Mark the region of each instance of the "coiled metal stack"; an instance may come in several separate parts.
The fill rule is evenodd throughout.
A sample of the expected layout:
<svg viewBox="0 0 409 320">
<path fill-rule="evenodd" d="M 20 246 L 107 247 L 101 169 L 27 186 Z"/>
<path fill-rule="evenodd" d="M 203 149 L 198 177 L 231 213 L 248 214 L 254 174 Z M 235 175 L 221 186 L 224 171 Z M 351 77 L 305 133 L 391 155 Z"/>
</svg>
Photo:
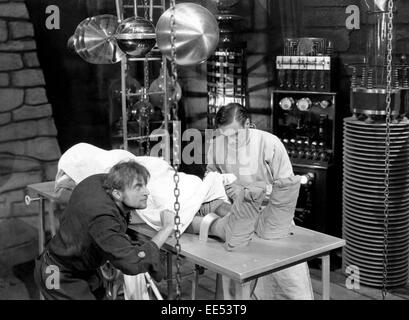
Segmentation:
<svg viewBox="0 0 409 320">
<path fill-rule="evenodd" d="M 374 287 L 381 288 L 383 284 L 384 256 L 384 216 L 385 138 L 385 123 L 374 123 L 370 124 L 353 118 L 345 118 L 344 123 L 343 200 L 343 237 L 347 242 L 343 255 L 344 267 L 355 266 L 359 268 L 359 280 L 361 284 Z M 409 234 L 409 121 L 402 121 L 391 125 L 390 164 L 390 195 L 387 262 L 387 287 L 390 288 L 405 285 L 408 280 Z"/>
</svg>

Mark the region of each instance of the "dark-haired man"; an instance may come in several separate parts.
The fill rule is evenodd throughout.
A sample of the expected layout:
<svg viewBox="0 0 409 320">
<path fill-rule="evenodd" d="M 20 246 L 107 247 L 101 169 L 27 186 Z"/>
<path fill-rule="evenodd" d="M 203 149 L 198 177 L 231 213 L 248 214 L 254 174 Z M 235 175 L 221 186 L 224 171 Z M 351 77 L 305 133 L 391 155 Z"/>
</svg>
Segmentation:
<svg viewBox="0 0 409 320">
<path fill-rule="evenodd" d="M 236 103 L 232 103 L 220 108 L 216 115 L 216 124 L 220 133 L 209 147 L 207 171 L 214 171 L 225 174 L 233 174 L 238 178 L 235 182 L 225 187 L 227 195 L 234 201 L 231 215 L 215 221 L 210 228 L 210 232 L 217 235 L 221 233 L 227 241 L 227 245 L 234 246 L 246 244 L 254 233 L 260 237 L 268 240 L 272 240 L 290 236 L 294 227 L 293 221 L 294 213 L 299 191 L 299 176 L 294 175 L 292 165 L 286 150 L 279 138 L 268 132 L 251 128 L 250 123 L 250 115 L 246 107 Z M 307 264 L 303 263 L 260 278 L 254 292 L 259 299 L 313 299 L 312 287 Z M 268 195 L 264 202 L 263 192 Z M 260 186 L 265 186 L 264 190 L 260 191 Z"/>
<path fill-rule="evenodd" d="M 146 209 L 149 193 L 146 186 L 150 175 L 146 168 L 134 161 L 128 161 L 119 163 L 111 168 L 108 174 L 99 174 L 91 176 L 82 181 L 74 190 L 61 220 L 59 231 L 47 246 L 44 252 L 36 261 L 35 279 L 45 299 L 97 299 L 103 297 L 102 283 L 97 270 L 108 260 L 115 267 L 125 274 L 132 275 L 148 272 L 158 281 L 162 278 L 163 272 L 160 260 L 159 249 L 173 232 L 174 222 L 174 213 L 168 210 L 161 211 L 161 218 L 163 227 L 151 240 L 140 246 L 134 246 L 126 234 L 131 209 Z"/>
</svg>

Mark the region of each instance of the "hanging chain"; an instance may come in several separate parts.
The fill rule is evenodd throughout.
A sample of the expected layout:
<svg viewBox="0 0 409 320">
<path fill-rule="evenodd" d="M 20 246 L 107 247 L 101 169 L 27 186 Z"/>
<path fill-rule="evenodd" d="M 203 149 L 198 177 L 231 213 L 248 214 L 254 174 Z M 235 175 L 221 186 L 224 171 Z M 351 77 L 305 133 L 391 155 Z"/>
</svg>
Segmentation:
<svg viewBox="0 0 409 320">
<path fill-rule="evenodd" d="M 150 19 L 148 11 L 148 0 L 144 0 L 144 17 L 147 21 L 148 20 Z"/>
<path fill-rule="evenodd" d="M 149 156 L 150 154 L 150 124 L 149 124 L 151 113 L 151 108 L 149 100 L 148 94 L 147 94 L 150 83 L 149 72 L 149 66 L 148 57 L 145 57 L 144 64 L 144 92 L 143 99 L 146 103 L 145 106 L 146 110 L 144 110 L 145 126 L 146 131 L 145 134 L 147 138 L 146 145 L 146 150 L 145 154 Z"/>
<path fill-rule="evenodd" d="M 392 83 L 392 51 L 393 29 L 393 0 L 389 0 L 388 5 L 388 23 L 387 46 L 387 85 L 386 108 L 386 125 L 385 148 L 385 172 L 384 187 L 385 185 L 384 194 L 384 222 L 383 257 L 383 277 L 382 298 L 385 300 L 387 293 L 388 269 L 388 238 L 389 216 L 389 207 L 390 201 L 389 197 L 390 193 L 389 189 L 390 181 L 390 143 L 391 121 L 391 105 Z"/>
<path fill-rule="evenodd" d="M 178 113 L 177 115 L 178 108 L 175 90 L 176 92 L 177 79 L 178 75 L 176 65 L 176 45 L 175 47 L 176 39 L 175 29 L 176 23 L 175 14 L 176 0 L 171 0 L 170 5 L 171 12 L 170 25 L 171 58 L 171 90 L 170 94 L 171 110 L 174 124 L 177 123 L 173 127 L 173 156 L 174 182 L 175 186 L 174 191 L 175 201 L 174 205 L 175 217 L 175 236 L 176 242 L 175 246 L 176 252 L 176 299 L 181 300 L 181 274 L 180 270 L 181 260 L 180 256 L 181 252 L 180 238 L 181 234 L 180 229 L 180 218 L 179 213 L 180 207 L 179 198 L 180 194 L 179 185 L 179 176 L 178 172 L 179 168 L 179 161 L 180 151 L 179 138 L 180 134 L 178 124 Z"/>
</svg>

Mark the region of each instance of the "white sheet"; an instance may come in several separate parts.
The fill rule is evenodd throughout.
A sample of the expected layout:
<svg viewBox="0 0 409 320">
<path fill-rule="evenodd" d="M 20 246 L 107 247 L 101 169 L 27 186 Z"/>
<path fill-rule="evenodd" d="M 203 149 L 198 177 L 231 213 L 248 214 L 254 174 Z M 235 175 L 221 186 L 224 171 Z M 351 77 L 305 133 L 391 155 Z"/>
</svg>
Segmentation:
<svg viewBox="0 0 409 320">
<path fill-rule="evenodd" d="M 132 159 L 143 165 L 147 168 L 151 175 L 150 179 L 147 186 L 150 193 L 147 209 L 136 211 L 143 221 L 156 230 L 161 229 L 160 216 L 160 211 L 165 209 L 174 210 L 174 182 L 173 178 L 174 172 L 173 168 L 163 159 L 155 157 L 138 157 L 127 151 L 123 150 L 113 150 L 107 151 L 85 143 L 80 143 L 67 150 L 62 156 L 58 164 L 58 168 L 57 179 L 63 171 L 74 180 L 77 184 L 86 178 L 91 175 L 108 172 L 111 167 L 120 161 Z M 190 224 L 202 203 L 218 199 L 228 201 L 223 185 L 223 181 L 231 179 L 230 175 L 226 176 L 211 171 L 203 180 L 196 176 L 183 173 L 179 174 L 180 178 L 179 182 L 180 194 L 179 200 L 180 204 L 180 214 L 181 222 L 180 231 L 183 233 Z"/>
</svg>

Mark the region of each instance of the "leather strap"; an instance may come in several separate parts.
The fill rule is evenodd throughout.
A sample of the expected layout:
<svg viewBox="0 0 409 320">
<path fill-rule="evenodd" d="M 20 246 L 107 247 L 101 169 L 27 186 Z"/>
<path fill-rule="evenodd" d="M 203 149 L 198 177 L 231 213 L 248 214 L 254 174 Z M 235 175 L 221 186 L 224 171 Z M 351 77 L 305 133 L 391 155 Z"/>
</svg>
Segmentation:
<svg viewBox="0 0 409 320">
<path fill-rule="evenodd" d="M 210 227 L 213 222 L 220 217 L 214 213 L 208 213 L 203 219 L 200 225 L 199 238 L 200 241 L 206 242 L 208 238 L 209 232 Z"/>
</svg>

